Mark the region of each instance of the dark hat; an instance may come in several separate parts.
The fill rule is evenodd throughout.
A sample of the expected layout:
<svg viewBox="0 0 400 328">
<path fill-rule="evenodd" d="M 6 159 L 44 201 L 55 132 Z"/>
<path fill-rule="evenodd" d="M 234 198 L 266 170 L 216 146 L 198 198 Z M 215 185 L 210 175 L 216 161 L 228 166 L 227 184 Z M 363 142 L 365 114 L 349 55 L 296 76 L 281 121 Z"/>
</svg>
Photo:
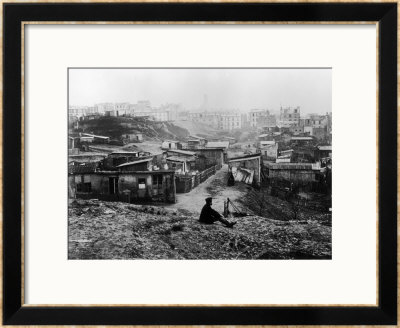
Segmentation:
<svg viewBox="0 0 400 328">
<path fill-rule="evenodd" d="M 211 202 L 212 201 L 212 197 L 208 197 L 204 200 L 207 202 Z"/>
</svg>

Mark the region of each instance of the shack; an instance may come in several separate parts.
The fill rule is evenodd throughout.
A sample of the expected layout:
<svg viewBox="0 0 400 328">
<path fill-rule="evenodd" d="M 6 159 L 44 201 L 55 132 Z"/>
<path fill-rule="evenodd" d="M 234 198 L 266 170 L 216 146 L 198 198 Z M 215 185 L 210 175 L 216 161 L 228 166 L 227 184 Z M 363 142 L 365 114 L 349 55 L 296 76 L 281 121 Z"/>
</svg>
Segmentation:
<svg viewBox="0 0 400 328">
<path fill-rule="evenodd" d="M 151 170 L 151 163 L 153 159 L 151 158 L 146 158 L 144 159 L 140 159 L 133 162 L 129 162 L 121 164 L 116 166 L 118 170 L 123 172 L 126 171 L 140 171 Z"/>
<path fill-rule="evenodd" d="M 143 140 L 143 136 L 142 133 L 128 133 L 130 134 L 125 134 L 123 135 L 123 139 L 127 142 L 131 142 L 135 143 L 144 141 Z"/>
<path fill-rule="evenodd" d="M 169 156 L 174 156 L 186 158 L 188 157 L 192 157 L 196 155 L 196 152 L 192 151 L 182 150 L 175 149 L 171 149 L 166 151 L 168 157 Z"/>
<path fill-rule="evenodd" d="M 314 138 L 310 136 L 309 137 L 301 136 L 292 136 L 290 140 L 291 142 L 295 142 L 300 145 L 306 145 L 311 144 L 314 140 Z"/>
<path fill-rule="evenodd" d="M 215 149 L 219 148 L 223 149 L 223 162 L 227 162 L 228 152 L 229 147 L 230 149 L 230 145 L 229 141 L 215 141 L 211 142 L 208 142 L 205 148 L 211 149 Z"/>
<path fill-rule="evenodd" d="M 260 141 L 260 145 L 259 146 L 262 157 L 266 160 L 275 160 L 278 156 L 278 143 L 275 143 L 275 141 Z"/>
<path fill-rule="evenodd" d="M 261 185 L 261 153 L 256 153 L 258 154 L 253 154 L 229 159 L 228 163 L 230 168 L 234 172 L 235 181 L 242 181 L 259 186 Z"/>
<path fill-rule="evenodd" d="M 164 140 L 162 143 L 161 147 L 163 150 L 182 149 L 182 145 L 179 141 L 171 140 Z"/>
<path fill-rule="evenodd" d="M 85 133 L 80 133 L 81 137 L 81 142 L 85 142 L 100 143 L 109 143 L 110 139 L 110 137 L 97 135 Z"/>
<path fill-rule="evenodd" d="M 330 145 L 320 145 L 322 146 L 318 146 L 318 155 L 319 159 L 328 158 L 332 158 L 332 146 Z"/>
<path fill-rule="evenodd" d="M 280 180 L 284 180 L 295 183 L 306 183 L 317 182 L 319 174 L 321 170 L 321 166 L 317 163 L 270 163 L 266 165 L 268 178 Z"/>
<path fill-rule="evenodd" d="M 190 157 L 185 157 L 187 158 L 176 156 L 171 156 L 166 158 L 166 161 L 169 169 L 173 169 L 177 173 L 184 173 L 182 174 L 188 173 L 191 171 L 195 170 L 196 164 L 196 159 L 194 156 Z"/>
<path fill-rule="evenodd" d="M 190 149 L 202 147 L 206 147 L 205 146 L 207 142 L 208 141 L 204 138 L 199 136 L 191 136 L 193 135 L 189 136 L 188 142 L 187 142 L 189 150 Z"/>
<path fill-rule="evenodd" d="M 93 198 L 112 201 L 137 202 L 154 202 L 175 203 L 176 199 L 175 172 L 171 170 L 149 171 L 130 171 L 126 170 L 116 171 L 100 171 L 94 168 L 90 170 L 89 168 L 83 172 L 71 169 L 69 173 L 69 191 L 70 197 L 75 197 L 88 199 Z"/>
<path fill-rule="evenodd" d="M 139 153 L 140 152 L 132 151 L 117 151 L 110 153 L 103 161 L 103 168 L 106 169 L 111 170 L 118 166 L 119 165 L 126 163 L 132 162 L 137 160 L 140 158 Z"/>
<path fill-rule="evenodd" d="M 225 163 L 224 158 L 224 149 L 222 148 L 201 148 L 197 149 L 193 149 L 193 150 L 197 155 L 198 158 L 197 163 L 197 170 L 202 171 L 209 167 L 217 165 L 219 167 L 220 167 Z"/>
</svg>

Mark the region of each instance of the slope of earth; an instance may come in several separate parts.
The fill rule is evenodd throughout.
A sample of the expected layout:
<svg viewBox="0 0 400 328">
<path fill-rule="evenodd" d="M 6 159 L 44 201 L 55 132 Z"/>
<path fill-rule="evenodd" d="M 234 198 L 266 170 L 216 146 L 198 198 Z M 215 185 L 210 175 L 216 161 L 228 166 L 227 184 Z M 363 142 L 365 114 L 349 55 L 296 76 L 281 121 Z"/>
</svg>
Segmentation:
<svg viewBox="0 0 400 328">
<path fill-rule="evenodd" d="M 315 222 L 280 221 L 256 216 L 250 216 L 239 218 L 236 227 L 229 229 L 218 223 L 211 225 L 205 225 L 198 222 L 198 216 L 193 216 L 184 211 L 114 202 L 104 202 L 96 200 L 75 200 L 70 203 L 69 210 L 69 240 L 68 247 L 69 259 L 331 259 L 331 228 Z"/>
<path fill-rule="evenodd" d="M 174 125 L 189 131 L 190 135 L 197 135 L 206 137 L 207 136 L 215 136 L 219 131 L 211 126 L 200 122 L 186 121 L 176 121 L 175 120 Z"/>
<path fill-rule="evenodd" d="M 189 132 L 185 129 L 168 122 L 157 122 L 148 120 L 138 117 L 115 117 L 106 116 L 95 119 L 81 122 L 81 129 L 87 133 L 93 133 L 99 135 L 108 136 L 115 139 L 120 139 L 125 134 L 142 133 L 145 139 L 150 140 L 177 139 L 182 140 L 189 136 Z"/>
</svg>

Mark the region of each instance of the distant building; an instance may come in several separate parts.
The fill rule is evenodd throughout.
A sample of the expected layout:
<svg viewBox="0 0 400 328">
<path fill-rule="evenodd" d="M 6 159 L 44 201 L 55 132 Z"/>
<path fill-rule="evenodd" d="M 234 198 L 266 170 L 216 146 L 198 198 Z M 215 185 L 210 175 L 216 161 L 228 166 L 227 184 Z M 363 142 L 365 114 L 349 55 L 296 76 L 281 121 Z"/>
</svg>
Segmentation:
<svg viewBox="0 0 400 328">
<path fill-rule="evenodd" d="M 175 121 L 179 119 L 179 114 L 182 110 L 182 104 L 168 103 L 160 106 L 160 110 L 167 113 L 168 117 L 167 121 Z"/>
<path fill-rule="evenodd" d="M 152 109 L 150 101 L 146 100 L 139 100 L 135 105 L 135 111 L 140 112 L 148 112 L 152 111 Z"/>
<path fill-rule="evenodd" d="M 239 129 L 242 127 L 241 120 L 241 114 L 232 113 L 230 114 L 222 114 L 220 117 L 220 129 L 230 131 L 235 129 Z"/>
<path fill-rule="evenodd" d="M 311 136 L 315 137 L 316 139 L 323 140 L 328 138 L 329 136 L 327 129 L 327 127 L 319 127 L 309 126 L 305 126 L 304 129 L 304 133 L 308 133 Z"/>
<path fill-rule="evenodd" d="M 220 128 L 221 113 L 213 112 L 190 112 L 186 115 L 188 115 L 188 119 L 194 122 L 198 122 L 209 125 L 210 126 L 216 129 Z"/>
<path fill-rule="evenodd" d="M 304 133 L 304 128 L 303 126 L 293 125 L 294 126 L 290 126 L 289 131 L 295 135 L 298 135 Z"/>
<path fill-rule="evenodd" d="M 168 113 L 164 111 L 159 111 L 161 112 L 155 111 L 144 111 L 146 112 L 140 111 L 134 111 L 136 112 L 132 113 L 132 116 L 137 117 L 146 117 L 150 120 L 159 121 L 168 121 Z"/>
<path fill-rule="evenodd" d="M 292 108 L 293 107 L 287 107 L 285 108 L 281 107 L 280 110 L 280 116 L 279 120 L 281 126 L 286 126 L 299 125 L 300 123 L 300 107 L 296 107 Z"/>
<path fill-rule="evenodd" d="M 115 107 L 113 103 L 99 103 L 94 106 L 97 108 L 97 111 L 99 114 L 106 115 L 106 113 L 111 113 L 115 111 Z"/>
<path fill-rule="evenodd" d="M 73 117 L 80 118 L 90 115 L 94 115 L 98 114 L 98 108 L 95 106 L 89 107 L 91 106 L 70 106 L 68 111 L 69 117 Z"/>
<path fill-rule="evenodd" d="M 259 109 L 254 109 L 250 111 L 249 116 L 250 126 L 253 127 L 257 127 L 258 118 L 264 115 L 265 110 Z"/>
<path fill-rule="evenodd" d="M 269 110 L 259 109 L 254 109 L 250 111 L 249 115 L 250 119 L 249 119 L 251 128 L 252 127 L 271 127 L 276 125 L 276 117 L 273 113 L 272 115 Z"/>
<path fill-rule="evenodd" d="M 130 111 L 130 104 L 126 102 L 122 103 L 115 103 L 115 108 L 116 116 L 127 116 L 131 114 Z"/>
</svg>

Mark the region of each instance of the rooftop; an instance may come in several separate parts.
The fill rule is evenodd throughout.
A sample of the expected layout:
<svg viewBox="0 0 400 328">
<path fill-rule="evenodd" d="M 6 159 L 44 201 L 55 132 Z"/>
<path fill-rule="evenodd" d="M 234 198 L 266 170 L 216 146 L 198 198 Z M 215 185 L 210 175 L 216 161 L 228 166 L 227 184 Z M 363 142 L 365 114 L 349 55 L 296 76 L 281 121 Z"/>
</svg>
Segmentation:
<svg viewBox="0 0 400 328">
<path fill-rule="evenodd" d="M 232 158 L 228 159 L 228 162 L 231 162 L 243 160 L 247 160 L 259 158 L 261 157 L 261 153 L 254 153 L 256 154 L 251 154 L 243 156 Z"/>
<path fill-rule="evenodd" d="M 221 147 L 225 148 L 229 148 L 229 141 L 212 141 L 207 143 L 206 148 L 217 148 Z"/>
<path fill-rule="evenodd" d="M 147 162 L 152 161 L 152 158 L 148 158 L 146 159 L 142 159 L 137 161 L 131 162 L 126 163 L 118 165 L 117 167 L 123 167 L 130 166 L 138 164 Z"/>
<path fill-rule="evenodd" d="M 319 169 L 321 168 L 317 165 L 313 163 L 269 163 L 268 165 L 269 169 L 274 170 L 306 170 Z"/>
<path fill-rule="evenodd" d="M 167 152 L 169 152 L 181 154 L 185 155 L 192 156 L 196 155 L 196 153 L 191 151 L 184 150 L 174 149 L 168 149 Z"/>
<path fill-rule="evenodd" d="M 76 154 L 72 154 L 68 155 L 70 159 L 78 158 L 91 157 L 95 157 L 100 156 L 105 157 L 108 155 L 105 153 L 100 153 L 86 152 L 84 153 Z"/>
<path fill-rule="evenodd" d="M 313 137 L 292 137 L 291 140 L 313 140 Z"/>
<path fill-rule="evenodd" d="M 176 140 L 163 140 L 163 144 L 165 142 L 178 143 L 180 142 Z"/>
<path fill-rule="evenodd" d="M 181 162 L 194 161 L 196 160 L 194 156 L 192 157 L 185 158 L 176 156 L 170 156 L 169 158 L 168 156 L 166 160 L 168 161 Z"/>
<path fill-rule="evenodd" d="M 69 165 L 68 169 L 68 173 L 73 174 L 80 174 L 91 173 L 95 172 L 96 168 L 97 168 L 98 164 L 97 162 L 93 163 L 86 163 L 71 165 Z"/>
<path fill-rule="evenodd" d="M 120 155 L 124 154 L 133 155 L 135 154 L 136 156 L 139 152 L 137 151 L 114 151 L 108 155 Z"/>
<path fill-rule="evenodd" d="M 110 139 L 110 137 L 103 136 L 90 134 L 86 133 L 82 133 L 82 137 L 90 137 L 97 138 L 106 139 Z"/>
<path fill-rule="evenodd" d="M 321 150 L 330 150 L 331 151 L 332 150 L 332 146 L 330 145 L 324 145 L 322 146 L 318 146 L 318 149 Z"/>
<path fill-rule="evenodd" d="M 260 145 L 274 145 L 275 143 L 275 141 L 273 140 L 271 141 L 260 141 Z"/>
</svg>

